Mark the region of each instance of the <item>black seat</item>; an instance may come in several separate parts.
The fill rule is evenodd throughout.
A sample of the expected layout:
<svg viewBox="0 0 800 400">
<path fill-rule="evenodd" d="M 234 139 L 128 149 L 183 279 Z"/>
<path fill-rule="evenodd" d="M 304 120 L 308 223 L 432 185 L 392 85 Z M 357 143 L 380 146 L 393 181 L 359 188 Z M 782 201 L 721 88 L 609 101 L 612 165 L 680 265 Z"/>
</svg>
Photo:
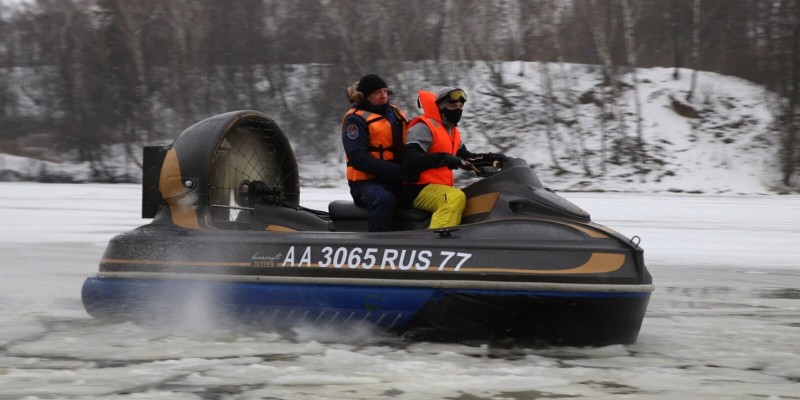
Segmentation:
<svg viewBox="0 0 800 400">
<path fill-rule="evenodd" d="M 341 200 L 335 200 L 329 204 L 329 213 L 332 221 L 331 226 L 331 230 L 338 231 L 367 231 L 367 223 L 369 215 L 367 209 L 359 206 L 355 205 L 353 201 Z M 430 213 L 420 210 L 412 208 L 401 208 L 397 211 L 394 224 L 397 230 L 402 230 L 425 229 L 428 225 L 430 217 Z"/>
</svg>

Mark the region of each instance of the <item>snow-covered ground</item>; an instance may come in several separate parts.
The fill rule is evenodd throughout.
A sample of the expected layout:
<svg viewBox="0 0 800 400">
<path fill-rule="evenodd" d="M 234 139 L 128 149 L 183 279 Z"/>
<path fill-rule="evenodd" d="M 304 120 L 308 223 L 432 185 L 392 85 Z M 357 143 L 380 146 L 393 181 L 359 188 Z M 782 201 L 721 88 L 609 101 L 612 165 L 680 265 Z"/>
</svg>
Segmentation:
<svg viewBox="0 0 800 400">
<path fill-rule="evenodd" d="M 709 72 L 700 72 L 693 101 L 686 101 L 693 71 L 682 69 L 679 79 L 673 79 L 673 68 L 637 69 L 638 92 L 633 89 L 634 76 L 629 73 L 619 77 L 622 95 L 615 106 L 603 98 L 597 66 L 574 64 L 551 64 L 508 62 L 502 64 L 504 85 L 498 89 L 483 64 L 474 67 L 465 83 L 468 94 L 475 94 L 467 103 L 461 125 L 465 142 L 473 149 L 498 150 L 498 144 L 513 147 L 506 153 L 527 159 L 536 166 L 542 179 L 558 190 L 599 190 L 629 192 L 675 192 L 725 194 L 748 193 L 766 193 L 775 186 L 779 177 L 777 169 L 777 134 L 769 128 L 773 117 L 770 111 L 771 94 L 762 87 L 742 79 Z M 636 96 L 641 104 L 641 137 L 650 159 L 633 164 L 628 155 L 621 154 L 621 164 L 610 161 L 614 141 L 626 138 L 630 144 L 637 135 Z M 675 110 L 674 101 L 689 106 L 697 113 L 697 118 L 682 116 Z M 545 66 L 552 81 L 553 99 L 547 96 L 541 81 Z M 624 124 L 612 118 L 601 125 L 601 110 L 625 115 Z M 554 105 L 553 128 L 548 136 L 548 105 Z M 506 97 L 510 105 L 496 100 L 498 94 Z M 583 161 L 592 174 L 588 178 L 584 172 Z M 602 158 L 604 129 L 606 156 Z M 563 106 L 578 103 L 573 109 Z M 579 155 L 589 153 L 584 160 Z M 603 166 L 601 158 L 609 160 Z"/>
<path fill-rule="evenodd" d="M 785 190 L 780 184 L 778 134 L 771 129 L 775 98 L 762 87 L 742 79 L 700 71 L 696 91 L 691 103 L 685 100 L 693 70 L 681 70 L 680 79 L 674 79 L 672 68 L 637 69 L 638 94 L 632 89 L 633 75 L 620 75 L 622 93 L 617 105 L 604 103 L 598 67 L 590 65 L 505 62 L 494 66 L 503 70 L 503 84 L 498 86 L 486 63 L 463 63 L 441 67 L 458 72 L 457 84 L 466 90 L 469 97 L 460 126 L 465 143 L 475 152 L 499 151 L 528 160 L 547 184 L 556 190 L 654 193 L 759 194 Z M 302 184 L 309 187 L 341 187 L 345 185 L 343 155 L 339 140 L 340 122 L 337 118 L 325 126 L 314 127 L 314 131 L 329 132 L 330 153 L 310 155 L 297 150 Z M 0 151 L 0 180 L 33 179 L 43 171 L 82 182 L 90 178 L 90 165 L 47 161 L 5 154 Z M 426 62 L 408 62 L 396 82 L 386 77 L 398 93 L 391 99 L 413 117 L 421 111 L 416 106 L 417 89 L 436 90 L 443 82 L 425 80 Z M 641 101 L 642 137 L 649 158 L 635 162 L 630 161 L 630 152 L 620 152 L 618 162 L 612 156 L 614 141 L 628 147 L 637 135 L 635 96 Z M 124 180 L 138 179 L 140 171 L 118 146 L 106 149 L 109 154 L 119 154 L 104 163 Z M 311 92 L 306 85 L 287 88 L 292 106 L 307 105 Z M 280 110 L 258 110 L 274 118 L 299 149 L 298 140 L 304 133 L 292 131 L 285 126 Z M 16 147 L 33 146 L 32 153 L 50 154 L 50 159 L 65 159 L 65 154 L 54 154 L 50 143 L 26 143 Z M 676 101 L 692 107 L 699 118 L 681 117 L 672 104 Z M 542 84 L 545 66 L 552 80 L 553 97 L 547 97 Z M 308 66 L 296 66 L 293 73 L 301 82 L 310 72 Z M 623 124 L 618 119 L 602 120 L 603 110 L 625 116 Z M 552 130 L 548 133 L 548 105 L 554 105 Z M 346 111 L 347 103 L 330 105 Z M 795 192 L 800 183 L 794 182 Z M 605 120 L 605 134 L 601 122 Z M 0 130 L 14 129 L 0 126 Z"/>
<path fill-rule="evenodd" d="M 488 399 L 584 398 L 593 399 L 797 399 L 800 392 L 800 260 L 800 198 L 796 196 L 603 193 L 567 193 L 563 195 L 591 213 L 594 220 L 630 236 L 639 236 L 656 288 L 636 345 L 588 348 L 510 349 L 404 342 L 357 332 L 336 332 L 300 329 L 292 339 L 272 332 L 247 331 L 228 326 L 150 327 L 130 323 L 108 324 L 90 319 L 80 304 L 80 288 L 84 278 L 94 273 L 106 241 L 113 235 L 148 221 L 140 219 L 140 186 L 132 185 L 0 183 L 0 338 L 0 399 L 415 399 L 453 398 Z M 345 189 L 302 189 L 301 204 L 323 210 L 330 200 L 349 198 Z"/>
</svg>

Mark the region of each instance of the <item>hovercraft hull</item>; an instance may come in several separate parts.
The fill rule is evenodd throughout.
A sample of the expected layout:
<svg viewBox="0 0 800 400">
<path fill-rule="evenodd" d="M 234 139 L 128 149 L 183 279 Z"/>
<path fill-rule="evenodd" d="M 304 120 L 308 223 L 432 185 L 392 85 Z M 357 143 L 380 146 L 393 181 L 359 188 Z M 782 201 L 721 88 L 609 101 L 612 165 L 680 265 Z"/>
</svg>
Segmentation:
<svg viewBox="0 0 800 400">
<path fill-rule="evenodd" d="M 597 345 L 635 342 L 653 286 L 641 262 L 641 250 L 598 225 L 545 218 L 518 220 L 492 221 L 465 225 L 451 232 L 441 233 L 426 230 L 389 233 L 271 232 L 187 230 L 168 225 L 147 225 L 112 239 L 101 262 L 99 275 L 86 280 L 82 297 L 87 310 L 93 317 L 142 320 L 177 319 L 201 302 L 216 316 L 279 327 L 305 323 L 340 325 L 358 324 L 420 340 L 495 342 L 505 340 L 528 344 Z"/>
</svg>

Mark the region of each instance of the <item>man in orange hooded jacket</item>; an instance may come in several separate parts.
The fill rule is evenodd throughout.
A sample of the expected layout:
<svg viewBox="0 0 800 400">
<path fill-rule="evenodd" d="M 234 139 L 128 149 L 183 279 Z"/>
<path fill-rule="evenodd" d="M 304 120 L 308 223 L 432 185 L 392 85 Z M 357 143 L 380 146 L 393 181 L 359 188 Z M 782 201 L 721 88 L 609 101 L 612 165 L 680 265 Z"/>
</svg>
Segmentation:
<svg viewBox="0 0 800 400">
<path fill-rule="evenodd" d="M 463 192 L 454 186 L 453 169 L 468 166 L 462 159 L 472 164 L 492 164 L 496 161 L 502 164 L 508 159 L 505 155 L 492 153 L 473 153 L 468 150 L 462 141 L 457 125 L 460 120 L 466 100 L 466 93 L 461 88 L 443 87 L 436 93 L 425 91 L 419 91 L 419 103 L 424 113 L 410 121 L 402 158 L 403 176 L 406 183 L 401 194 L 404 202 L 415 208 L 427 211 L 432 213 L 429 229 L 434 229 L 458 225 L 466 203 L 466 198 Z"/>
</svg>

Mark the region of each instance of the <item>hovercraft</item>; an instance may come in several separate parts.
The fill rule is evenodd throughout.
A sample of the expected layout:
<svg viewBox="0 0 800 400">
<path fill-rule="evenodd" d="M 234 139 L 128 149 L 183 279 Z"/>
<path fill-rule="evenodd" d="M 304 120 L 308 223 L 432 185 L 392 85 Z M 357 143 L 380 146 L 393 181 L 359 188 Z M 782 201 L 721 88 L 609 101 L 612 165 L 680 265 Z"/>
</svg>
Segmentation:
<svg viewBox="0 0 800 400">
<path fill-rule="evenodd" d="M 467 203 L 460 226 L 435 230 L 426 229 L 430 215 L 418 210 L 401 210 L 397 215 L 397 232 L 367 232 L 367 211 L 344 199 L 331 202 L 327 212 L 301 207 L 297 161 L 287 138 L 272 118 L 255 111 L 236 111 L 208 118 L 184 130 L 171 145 L 144 148 L 142 218 L 152 218 L 152 222 L 112 238 L 100 261 L 98 273 L 84 281 L 81 298 L 88 314 L 101 320 L 169 321 L 187 314 L 200 302 L 209 308 L 208 318 L 226 318 L 277 328 L 301 325 L 366 326 L 411 340 L 589 346 L 635 343 L 654 287 L 637 241 L 591 221 L 588 213 L 544 187 L 524 159 L 511 159 L 497 173 L 466 186 Z"/>
</svg>

